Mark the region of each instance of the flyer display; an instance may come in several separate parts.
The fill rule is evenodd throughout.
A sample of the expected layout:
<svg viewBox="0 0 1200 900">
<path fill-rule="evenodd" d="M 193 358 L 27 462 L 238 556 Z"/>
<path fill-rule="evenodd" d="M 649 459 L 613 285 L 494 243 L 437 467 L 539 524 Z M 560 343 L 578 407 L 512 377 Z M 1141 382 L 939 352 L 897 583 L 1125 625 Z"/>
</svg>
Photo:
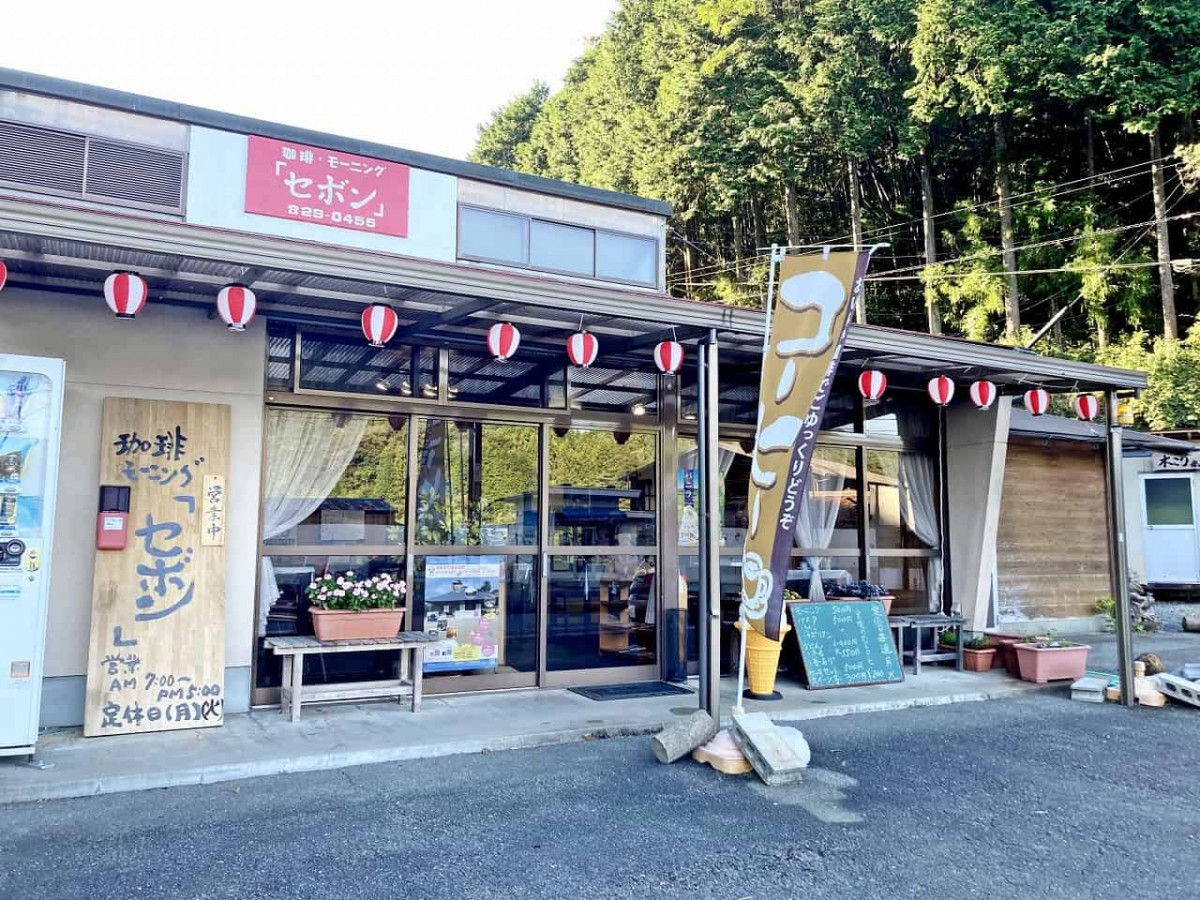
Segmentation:
<svg viewBox="0 0 1200 900">
<path fill-rule="evenodd" d="M 438 636 L 441 640 L 426 647 L 424 669 L 428 673 L 468 671 L 494 671 L 503 664 L 505 589 L 503 557 L 470 556 L 429 559 L 426 564 L 424 595 L 424 632 Z"/>
</svg>

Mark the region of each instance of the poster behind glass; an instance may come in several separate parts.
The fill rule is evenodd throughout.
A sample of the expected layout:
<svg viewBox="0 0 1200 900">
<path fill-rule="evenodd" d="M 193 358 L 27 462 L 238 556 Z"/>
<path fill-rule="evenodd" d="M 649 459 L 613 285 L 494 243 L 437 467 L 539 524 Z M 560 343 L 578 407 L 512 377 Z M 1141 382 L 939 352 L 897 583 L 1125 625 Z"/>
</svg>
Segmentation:
<svg viewBox="0 0 1200 900">
<path fill-rule="evenodd" d="M 439 636 L 438 642 L 425 647 L 424 672 L 493 671 L 503 664 L 505 591 L 504 558 L 499 556 L 428 557 L 425 570 L 423 631 Z"/>
</svg>

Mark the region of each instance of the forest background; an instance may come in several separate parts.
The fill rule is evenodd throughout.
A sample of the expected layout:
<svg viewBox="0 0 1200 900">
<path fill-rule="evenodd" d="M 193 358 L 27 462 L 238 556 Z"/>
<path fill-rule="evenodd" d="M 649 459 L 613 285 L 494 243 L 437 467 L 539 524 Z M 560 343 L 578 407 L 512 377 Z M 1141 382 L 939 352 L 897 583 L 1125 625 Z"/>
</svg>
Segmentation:
<svg viewBox="0 0 1200 900">
<path fill-rule="evenodd" d="M 767 246 L 888 242 L 874 259 L 860 321 L 1023 346 L 1038 337 L 1038 351 L 1147 370 L 1151 387 L 1135 405 L 1142 425 L 1158 430 L 1200 428 L 1200 142 L 1194 121 L 1200 106 L 1200 3 L 1195 0 L 622 0 L 609 25 L 570 69 L 558 93 L 536 83 L 480 126 L 474 161 L 669 201 L 675 206 L 668 233 L 668 289 L 677 296 L 759 307 L 765 294 Z"/>
</svg>

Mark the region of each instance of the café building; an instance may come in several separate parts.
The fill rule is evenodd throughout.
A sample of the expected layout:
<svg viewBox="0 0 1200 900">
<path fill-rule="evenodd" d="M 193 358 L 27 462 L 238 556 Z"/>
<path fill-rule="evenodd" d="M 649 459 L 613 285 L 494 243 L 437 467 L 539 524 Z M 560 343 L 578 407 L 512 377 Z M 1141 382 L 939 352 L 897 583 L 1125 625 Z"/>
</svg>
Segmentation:
<svg viewBox="0 0 1200 900">
<path fill-rule="evenodd" d="M 56 524 L 40 690 L 43 726 L 79 725 L 94 699 L 87 680 L 123 640 L 93 615 L 107 551 L 97 549 L 97 491 L 105 483 L 144 488 L 161 428 L 128 467 L 111 447 L 131 430 L 105 431 L 115 398 L 180 404 L 192 429 L 181 461 L 192 465 L 204 440 L 216 449 L 190 472 L 221 486 L 222 556 L 202 584 L 214 612 L 172 640 L 205 645 L 218 670 L 225 715 L 278 702 L 282 671 L 263 640 L 313 632 L 307 586 L 326 573 L 384 574 L 407 583 L 405 629 L 438 631 L 443 649 L 424 664 L 426 693 L 555 687 L 685 678 L 699 663 L 701 592 L 720 621 L 713 664 L 728 674 L 739 590 L 764 314 L 669 296 L 664 285 L 668 204 L 14 71 L 0 70 L 0 257 L 9 273 L 0 297 L 0 353 L 66 361 Z M 1012 399 L 1034 385 L 1056 393 L 1133 391 L 1145 386 L 1144 375 L 951 338 L 853 324 L 815 457 L 788 585 L 803 593 L 814 565 L 828 578 L 877 582 L 895 596 L 893 611 L 960 610 L 978 630 L 992 624 L 995 545 Z M 394 660 L 370 651 L 311 659 L 305 682 L 361 681 L 386 672 Z M 240 331 L 227 327 L 230 284 L 251 290 L 257 310 Z M 167 578 L 162 590 L 129 584 L 130 605 L 144 591 L 148 610 L 168 609 L 177 588 Z M 1002 396 L 985 411 L 972 404 L 966 387 L 977 378 L 993 381 Z M 886 373 L 887 394 L 868 402 L 856 383 L 864 368 Z M 925 384 L 943 374 L 960 386 L 948 407 L 932 403 Z M 132 318 L 118 317 L 106 301 L 106 280 L 131 273 L 115 303 L 138 307 Z M 708 523 L 699 500 L 706 485 L 718 492 L 718 521 Z M 470 623 L 481 608 L 495 613 L 497 627 L 482 638 Z M 167 468 L 151 470 L 169 508 Z M 700 565 L 706 524 L 714 565 Z M 130 528 L 144 528 L 144 510 L 130 508 Z"/>
</svg>

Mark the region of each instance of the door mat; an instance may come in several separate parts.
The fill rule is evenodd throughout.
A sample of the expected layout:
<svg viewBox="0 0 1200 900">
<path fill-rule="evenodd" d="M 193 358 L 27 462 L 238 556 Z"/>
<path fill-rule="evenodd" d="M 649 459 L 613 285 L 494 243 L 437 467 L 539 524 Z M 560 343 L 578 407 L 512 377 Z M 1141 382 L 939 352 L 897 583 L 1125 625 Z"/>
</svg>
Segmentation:
<svg viewBox="0 0 1200 900">
<path fill-rule="evenodd" d="M 694 694 L 692 690 L 660 681 L 652 682 L 636 683 L 602 686 L 576 687 L 568 689 L 572 692 L 592 700 L 603 701 L 644 698 L 660 696 L 683 695 Z"/>
</svg>

